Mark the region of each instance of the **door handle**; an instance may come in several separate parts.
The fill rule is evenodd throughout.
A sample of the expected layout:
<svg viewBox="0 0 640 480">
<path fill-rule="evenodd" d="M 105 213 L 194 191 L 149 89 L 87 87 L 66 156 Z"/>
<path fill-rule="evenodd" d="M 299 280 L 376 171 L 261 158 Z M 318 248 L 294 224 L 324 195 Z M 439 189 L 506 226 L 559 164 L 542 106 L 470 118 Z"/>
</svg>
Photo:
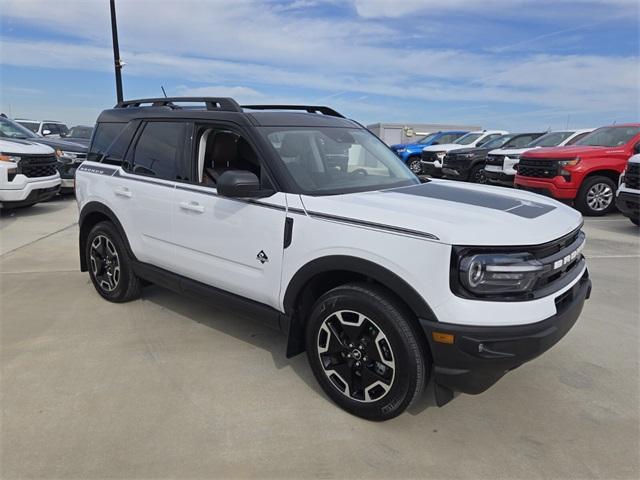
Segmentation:
<svg viewBox="0 0 640 480">
<path fill-rule="evenodd" d="M 194 201 L 188 202 L 184 201 L 179 204 L 181 209 L 195 212 L 200 213 L 204 213 L 205 209 L 204 206 Z"/>
<path fill-rule="evenodd" d="M 132 193 L 130 189 L 126 187 L 118 187 L 114 189 L 114 193 L 119 196 L 130 198 L 132 197 Z"/>
</svg>

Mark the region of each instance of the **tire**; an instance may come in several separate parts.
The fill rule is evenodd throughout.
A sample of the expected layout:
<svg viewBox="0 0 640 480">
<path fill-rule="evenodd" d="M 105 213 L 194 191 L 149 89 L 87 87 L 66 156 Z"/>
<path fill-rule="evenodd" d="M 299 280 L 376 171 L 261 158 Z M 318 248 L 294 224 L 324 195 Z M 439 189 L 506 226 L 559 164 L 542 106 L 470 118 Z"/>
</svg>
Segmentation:
<svg viewBox="0 0 640 480">
<path fill-rule="evenodd" d="M 409 157 L 406 163 L 408 168 L 415 174 L 418 175 L 422 173 L 422 168 L 421 159 L 420 157 L 412 156 L 414 157 Z"/>
<path fill-rule="evenodd" d="M 384 288 L 364 283 L 351 283 L 331 289 L 317 300 L 308 319 L 305 337 L 308 360 L 318 382 L 328 396 L 343 409 L 352 414 L 370 420 L 381 421 L 390 419 L 400 414 L 421 394 L 428 379 L 429 370 L 427 348 L 410 316 Z"/>
<path fill-rule="evenodd" d="M 96 290 L 102 297 L 111 302 L 120 303 L 131 301 L 139 297 L 141 292 L 141 280 L 133 273 L 132 262 L 128 254 L 123 240 L 115 227 L 111 222 L 105 221 L 94 226 L 88 235 L 85 252 L 90 278 Z"/>
<path fill-rule="evenodd" d="M 468 182 L 480 184 L 487 184 L 486 176 L 484 174 L 484 165 L 475 165 L 470 171 L 468 175 Z"/>
<path fill-rule="evenodd" d="M 615 209 L 615 197 L 616 185 L 612 180 L 607 177 L 601 176 L 588 177 L 582 184 L 575 200 L 575 205 L 578 210 L 586 216 L 600 216 L 605 215 Z"/>
</svg>

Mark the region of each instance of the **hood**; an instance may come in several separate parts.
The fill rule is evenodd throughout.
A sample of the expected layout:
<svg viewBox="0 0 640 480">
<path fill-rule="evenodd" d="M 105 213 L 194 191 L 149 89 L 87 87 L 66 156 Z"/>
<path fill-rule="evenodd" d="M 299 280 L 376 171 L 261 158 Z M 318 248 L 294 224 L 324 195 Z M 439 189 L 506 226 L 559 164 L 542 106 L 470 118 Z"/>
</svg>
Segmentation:
<svg viewBox="0 0 640 480">
<path fill-rule="evenodd" d="M 363 226 L 397 233 L 414 234 L 453 245 L 498 246 L 542 244 L 556 239 L 578 228 L 583 220 L 579 212 L 554 200 L 524 191 L 441 180 L 432 180 L 426 183 L 388 190 L 327 196 L 301 196 L 302 202 L 310 215 Z"/>
<path fill-rule="evenodd" d="M 84 153 L 88 151 L 88 146 L 84 145 L 70 141 L 54 138 L 43 138 L 38 140 L 38 142 L 49 146 L 55 149 L 59 149 L 64 151 Z"/>
<path fill-rule="evenodd" d="M 509 149 L 498 149 L 492 150 L 488 153 L 491 155 L 503 155 L 507 156 L 512 155 L 520 155 L 525 152 L 539 149 L 540 147 L 535 147 L 531 148 L 527 148 Z"/>
<path fill-rule="evenodd" d="M 64 141 L 73 143 L 78 144 L 82 146 L 88 147 L 89 144 L 91 139 L 86 138 L 74 137 L 65 137 Z"/>
<path fill-rule="evenodd" d="M 467 147 L 465 148 L 455 149 L 455 154 L 459 154 L 458 155 L 462 154 L 483 155 L 487 153 L 488 153 L 490 149 L 485 148 L 481 147 Z"/>
<path fill-rule="evenodd" d="M 551 158 L 555 159 L 562 158 L 574 158 L 579 156 L 583 158 L 604 156 L 609 155 L 618 155 L 625 152 L 625 146 L 615 147 L 591 146 L 572 145 L 572 146 L 555 147 L 539 148 L 526 151 L 526 156 L 532 158 Z"/>
<path fill-rule="evenodd" d="M 440 144 L 438 145 L 434 145 L 425 147 L 422 151 L 440 152 L 442 151 L 446 152 L 454 150 L 456 150 L 464 148 L 469 148 L 471 147 L 461 145 L 459 144 Z"/>
<path fill-rule="evenodd" d="M 13 153 L 18 155 L 23 154 L 45 155 L 54 153 L 53 149 L 40 143 L 29 140 L 17 139 L 10 139 L 2 138 L 0 141 L 0 152 L 5 153 Z"/>
</svg>

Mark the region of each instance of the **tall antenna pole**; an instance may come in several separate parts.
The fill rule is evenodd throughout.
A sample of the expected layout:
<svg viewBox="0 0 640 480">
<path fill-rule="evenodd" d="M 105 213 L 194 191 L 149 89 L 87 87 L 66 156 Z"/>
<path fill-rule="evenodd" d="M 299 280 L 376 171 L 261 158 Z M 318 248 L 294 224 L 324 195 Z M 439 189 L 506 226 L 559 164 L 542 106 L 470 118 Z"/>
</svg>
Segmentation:
<svg viewBox="0 0 640 480">
<path fill-rule="evenodd" d="M 122 81 L 121 74 L 122 64 L 120 58 L 118 38 L 116 17 L 115 4 L 115 0 L 110 0 L 111 23 L 112 31 L 112 38 L 114 57 L 117 102 L 119 103 L 123 101 Z"/>
</svg>

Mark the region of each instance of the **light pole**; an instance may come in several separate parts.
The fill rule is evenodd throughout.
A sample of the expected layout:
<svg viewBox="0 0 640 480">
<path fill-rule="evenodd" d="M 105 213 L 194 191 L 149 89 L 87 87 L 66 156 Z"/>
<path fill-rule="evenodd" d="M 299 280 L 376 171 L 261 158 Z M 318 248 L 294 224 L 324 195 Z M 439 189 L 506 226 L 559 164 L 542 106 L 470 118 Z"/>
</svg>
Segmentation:
<svg viewBox="0 0 640 480">
<path fill-rule="evenodd" d="M 110 0 L 111 23 L 112 33 L 112 38 L 114 57 L 117 101 L 119 103 L 123 101 L 122 81 L 121 74 L 122 64 L 120 59 L 118 38 L 116 17 L 115 4 L 115 0 Z"/>
</svg>

